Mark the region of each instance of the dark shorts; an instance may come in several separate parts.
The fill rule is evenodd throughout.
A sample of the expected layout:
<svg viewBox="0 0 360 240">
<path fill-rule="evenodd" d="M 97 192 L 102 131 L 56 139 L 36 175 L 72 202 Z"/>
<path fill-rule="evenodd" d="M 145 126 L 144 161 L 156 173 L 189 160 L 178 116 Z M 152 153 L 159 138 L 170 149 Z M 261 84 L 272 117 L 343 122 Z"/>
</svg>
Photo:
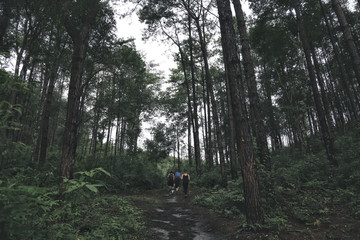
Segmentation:
<svg viewBox="0 0 360 240">
<path fill-rule="evenodd" d="M 174 180 L 168 180 L 168 186 L 173 186 L 174 184 Z"/>
<path fill-rule="evenodd" d="M 179 178 L 175 178 L 175 188 L 178 188 L 180 184 L 181 179 Z"/>
</svg>

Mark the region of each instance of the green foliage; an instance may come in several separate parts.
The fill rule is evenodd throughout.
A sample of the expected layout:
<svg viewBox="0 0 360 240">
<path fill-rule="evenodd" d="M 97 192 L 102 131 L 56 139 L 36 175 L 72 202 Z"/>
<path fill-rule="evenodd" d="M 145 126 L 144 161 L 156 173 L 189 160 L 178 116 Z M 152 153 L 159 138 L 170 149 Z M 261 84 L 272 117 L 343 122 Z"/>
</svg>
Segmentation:
<svg viewBox="0 0 360 240">
<path fill-rule="evenodd" d="M 116 169 L 113 173 L 113 178 L 108 181 L 108 186 L 112 191 L 144 189 L 152 189 L 161 187 L 162 184 L 164 184 L 164 178 L 160 169 L 159 169 L 157 164 L 147 159 L 145 154 L 139 154 L 132 156 L 126 155 L 121 158 L 117 164 Z"/>
<path fill-rule="evenodd" d="M 32 169 L 13 168 L 1 170 L 0 187 L 0 235 L 1 239 L 74 239 L 78 238 L 85 239 L 138 239 L 144 228 L 139 210 L 132 207 L 129 202 L 122 198 L 117 196 L 107 195 L 99 196 L 98 189 L 101 185 L 96 178 L 101 173 L 106 176 L 111 177 L 109 173 L 100 168 L 89 171 L 77 172 L 78 178 L 67 181 L 67 188 L 63 194 L 63 198 L 59 198 L 57 187 L 40 187 L 41 181 L 48 173 L 42 173 Z"/>
<path fill-rule="evenodd" d="M 27 85 L 20 82 L 16 80 L 14 76 L 2 69 L 0 69 L 0 129 L 7 129 L 18 130 L 21 126 L 20 124 L 14 117 L 22 114 L 22 105 L 18 104 L 12 104 L 10 100 L 12 95 L 17 93 L 22 94 L 28 92 Z"/>
<path fill-rule="evenodd" d="M 1 154 L 3 161 L 2 163 L 3 167 L 10 166 L 25 166 L 29 165 L 31 153 L 31 147 L 21 142 L 17 142 L 7 141 L 4 143 L 0 143 L 0 148 Z"/>
<path fill-rule="evenodd" d="M 242 191 L 239 187 L 240 183 L 240 179 L 236 181 L 228 181 L 228 189 L 223 189 L 213 190 L 209 192 L 205 192 L 201 195 L 195 197 L 195 203 L 208 208 L 216 212 L 224 214 L 227 217 L 233 217 L 239 215 L 244 212 L 244 199 Z"/>
<path fill-rule="evenodd" d="M 204 172 L 199 176 L 193 176 L 194 182 L 198 187 L 208 189 L 212 189 L 216 187 L 217 186 L 221 185 L 221 175 L 219 170 L 220 169 L 216 167 Z"/>
<path fill-rule="evenodd" d="M 73 175 L 78 176 L 80 176 L 78 178 L 70 179 L 64 179 L 64 183 L 63 183 L 65 187 L 63 194 L 71 199 L 72 198 L 79 196 L 80 197 L 84 197 L 89 198 L 93 195 L 91 194 L 97 193 L 99 192 L 98 188 L 106 186 L 104 182 L 96 178 L 95 179 L 95 175 L 101 174 L 105 174 L 109 177 L 112 176 L 108 172 L 101 168 L 97 168 L 89 171 L 85 171 L 77 172 Z"/>
</svg>

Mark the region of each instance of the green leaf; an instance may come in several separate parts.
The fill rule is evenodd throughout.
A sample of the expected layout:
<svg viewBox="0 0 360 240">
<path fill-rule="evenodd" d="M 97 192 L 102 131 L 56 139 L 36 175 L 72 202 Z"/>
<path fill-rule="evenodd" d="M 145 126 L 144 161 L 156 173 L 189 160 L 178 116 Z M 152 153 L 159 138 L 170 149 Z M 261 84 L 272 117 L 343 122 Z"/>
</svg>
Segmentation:
<svg viewBox="0 0 360 240">
<path fill-rule="evenodd" d="M 87 184 L 86 187 L 90 190 L 96 193 L 98 193 L 98 189 L 93 185 L 91 185 Z"/>
</svg>

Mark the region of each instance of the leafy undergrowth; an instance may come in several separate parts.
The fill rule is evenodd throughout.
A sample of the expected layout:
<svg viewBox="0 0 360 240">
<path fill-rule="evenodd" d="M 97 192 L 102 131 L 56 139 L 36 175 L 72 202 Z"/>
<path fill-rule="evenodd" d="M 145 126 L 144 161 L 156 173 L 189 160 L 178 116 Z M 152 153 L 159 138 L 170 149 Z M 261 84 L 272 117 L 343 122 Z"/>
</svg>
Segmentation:
<svg viewBox="0 0 360 240">
<path fill-rule="evenodd" d="M 293 148 L 284 150 L 272 156 L 273 167 L 271 175 L 259 165 L 259 176 L 262 195 L 262 204 L 265 215 L 265 224 L 255 226 L 246 224 L 246 218 L 244 214 L 244 202 L 241 179 L 229 181 L 228 189 L 223 189 L 213 183 L 211 179 L 207 182 L 202 182 L 203 194 L 196 197 L 195 203 L 210 209 L 227 217 L 236 219 L 239 223 L 239 238 L 254 239 L 262 238 L 267 239 L 360 239 L 360 138 L 357 131 L 351 131 L 337 137 L 336 142 L 337 152 L 338 168 L 331 167 L 325 155 L 319 139 L 311 139 L 313 151 L 311 154 Z"/>
<path fill-rule="evenodd" d="M 44 186 L 34 185 L 36 179 L 41 179 L 45 173 L 40 173 L 31 169 L 8 169 L 2 176 L 0 182 L 0 239 L 143 239 L 144 227 L 141 212 L 135 208 L 124 198 L 99 192 L 103 186 L 100 182 L 96 181 L 94 176 L 100 172 L 107 173 L 101 169 L 97 169 L 90 171 L 80 172 L 78 178 L 68 181 L 64 193 L 60 196 L 57 189 L 49 186 Z"/>
</svg>

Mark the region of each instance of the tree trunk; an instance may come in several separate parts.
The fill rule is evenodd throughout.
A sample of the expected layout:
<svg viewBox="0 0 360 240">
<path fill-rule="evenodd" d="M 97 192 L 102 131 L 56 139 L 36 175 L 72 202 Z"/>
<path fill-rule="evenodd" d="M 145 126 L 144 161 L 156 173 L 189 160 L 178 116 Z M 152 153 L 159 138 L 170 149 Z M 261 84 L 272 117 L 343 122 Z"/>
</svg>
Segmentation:
<svg viewBox="0 0 360 240">
<path fill-rule="evenodd" d="M 217 3 L 221 33 L 221 39 L 224 58 L 225 68 L 228 73 L 229 79 L 230 94 L 232 101 L 232 106 L 235 122 L 236 138 L 242 173 L 244 193 L 246 214 L 246 219 L 249 224 L 262 224 L 264 221 L 264 216 L 261 204 L 260 191 L 255 158 L 247 115 L 245 108 L 245 103 L 244 90 L 239 83 L 241 79 L 241 69 L 236 42 L 235 31 L 233 25 L 233 21 L 230 4 L 230 0 L 217 0 Z"/>
<path fill-rule="evenodd" d="M 210 97 L 210 101 L 209 105 L 211 106 L 213 121 L 215 125 L 215 129 L 218 148 L 220 163 L 220 171 L 222 178 L 222 186 L 225 187 L 227 186 L 227 180 L 225 168 L 225 163 L 223 143 L 223 139 L 220 127 L 219 118 L 217 110 L 217 106 L 214 93 L 212 80 L 211 76 L 208 62 L 206 42 L 203 36 L 200 24 L 199 18 L 193 17 L 197 28 L 201 49 L 202 55 L 204 63 L 205 71 L 206 86 L 207 86 Z M 210 132 L 209 134 L 211 134 L 211 130 Z"/>
<path fill-rule="evenodd" d="M 105 148 L 104 157 L 106 157 L 108 153 L 109 143 L 110 145 L 111 128 L 112 130 L 111 126 L 112 127 L 110 116 L 107 117 L 109 117 L 108 121 L 107 134 L 107 138 Z"/>
<path fill-rule="evenodd" d="M 114 153 L 112 161 L 112 167 L 113 173 L 116 169 L 116 166 L 118 150 L 118 146 L 120 135 L 119 137 L 120 133 L 120 114 L 118 113 L 116 120 L 117 120 L 116 129 L 115 138 L 114 149 Z"/>
<path fill-rule="evenodd" d="M 198 115 L 197 108 L 197 101 L 196 82 L 195 71 L 194 67 L 193 52 L 192 36 L 191 21 L 189 16 L 188 25 L 189 42 L 190 60 L 190 65 L 192 85 L 193 115 L 193 120 L 192 118 L 193 124 L 194 145 L 195 149 L 195 156 L 196 172 L 199 173 L 201 172 L 201 156 L 200 152 L 199 131 Z"/>
<path fill-rule="evenodd" d="M 194 128 L 193 115 L 191 104 L 191 95 L 190 90 L 189 81 L 186 69 L 185 57 L 181 47 L 182 46 L 178 45 L 174 40 L 174 43 L 178 46 L 180 57 L 182 69 L 184 76 L 184 81 L 186 89 L 187 97 L 188 117 L 188 153 L 189 165 L 192 165 L 192 153 L 191 148 L 192 150 L 191 137 L 191 128 Z"/>
<path fill-rule="evenodd" d="M 227 71 L 225 74 L 226 82 L 226 91 L 228 107 L 228 115 L 229 121 L 228 119 L 229 125 L 229 145 L 230 157 L 231 175 L 232 179 L 236 179 L 238 178 L 237 167 L 237 161 L 236 163 L 237 158 L 237 154 L 235 146 L 236 142 L 236 138 L 235 133 L 236 133 L 232 106 L 232 101 L 230 93 L 230 86 L 229 79 Z"/>
<path fill-rule="evenodd" d="M 336 14 L 341 27 L 344 35 L 345 41 L 348 47 L 348 50 L 352 60 L 353 67 L 358 84 L 360 85 L 360 57 L 352 35 L 351 30 L 344 13 L 339 0 L 331 0 L 332 4 L 332 7 Z"/>
<path fill-rule="evenodd" d="M 335 157 L 335 151 L 333 139 L 330 134 L 326 120 L 325 113 L 322 106 L 320 96 L 318 91 L 316 78 L 313 65 L 311 58 L 311 47 L 306 33 L 303 25 L 298 0 L 293 0 L 294 8 L 296 13 L 296 17 L 300 38 L 305 56 L 306 60 L 307 67 L 309 75 L 309 84 L 311 88 L 320 125 L 320 129 L 325 147 L 328 160 L 332 166 L 337 167 L 338 165 L 337 161 Z"/>
<path fill-rule="evenodd" d="M 51 69 L 50 78 L 49 84 L 47 90 L 46 97 L 41 124 L 40 130 L 41 134 L 41 144 L 40 151 L 39 164 L 39 168 L 42 168 L 44 165 L 46 160 L 47 148 L 48 144 L 49 130 L 50 112 L 52 104 L 53 92 L 57 76 L 58 66 L 57 60 L 55 60 Z"/>
<path fill-rule="evenodd" d="M 236 14 L 238 30 L 240 34 L 241 48 L 242 53 L 245 76 L 247 81 L 248 87 L 248 92 L 250 104 L 250 113 L 253 131 L 254 132 L 258 148 L 258 151 L 260 162 L 264 164 L 269 172 L 271 169 L 271 160 L 268 147 L 266 136 L 265 127 L 262 119 L 260 106 L 260 102 L 257 90 L 257 84 L 256 80 L 254 67 L 251 56 L 250 46 L 247 34 L 246 25 L 244 15 L 241 4 L 239 0 L 233 0 L 234 9 Z"/>
<path fill-rule="evenodd" d="M 325 116 L 327 121 L 327 123 L 330 129 L 334 126 L 334 123 L 331 115 L 330 108 L 330 103 L 327 96 L 327 92 L 326 92 L 324 80 L 321 74 L 320 68 L 315 51 L 313 46 L 310 43 L 312 57 L 314 65 L 315 71 L 320 89 L 321 94 L 320 94 L 324 109 Z"/>
<path fill-rule="evenodd" d="M 73 26 L 65 18 L 65 27 L 73 42 L 73 51 L 71 65 L 71 73 L 68 96 L 67 109 L 63 141 L 62 154 L 60 170 L 61 182 L 64 178 L 73 179 L 73 170 L 77 145 L 77 136 L 79 121 L 79 112 L 81 92 L 81 88 L 83 69 L 88 41 L 88 37 L 91 23 L 95 20 L 97 14 L 100 8 L 100 0 L 92 0 L 89 4 L 89 11 L 87 11 L 79 28 Z M 68 12 L 67 5 L 68 2 L 64 2 L 64 12 Z"/>
<path fill-rule="evenodd" d="M 272 150 L 275 151 L 280 149 L 281 147 L 281 139 L 279 131 L 279 126 L 275 118 L 274 108 L 272 102 L 271 96 L 272 94 L 271 89 L 271 84 L 269 81 L 265 81 L 263 84 L 266 100 L 265 105 L 266 103 L 266 109 L 268 109 L 268 113 L 270 129 L 271 145 Z M 265 62 L 263 66 L 264 72 L 266 72 L 266 64 Z"/>
</svg>

